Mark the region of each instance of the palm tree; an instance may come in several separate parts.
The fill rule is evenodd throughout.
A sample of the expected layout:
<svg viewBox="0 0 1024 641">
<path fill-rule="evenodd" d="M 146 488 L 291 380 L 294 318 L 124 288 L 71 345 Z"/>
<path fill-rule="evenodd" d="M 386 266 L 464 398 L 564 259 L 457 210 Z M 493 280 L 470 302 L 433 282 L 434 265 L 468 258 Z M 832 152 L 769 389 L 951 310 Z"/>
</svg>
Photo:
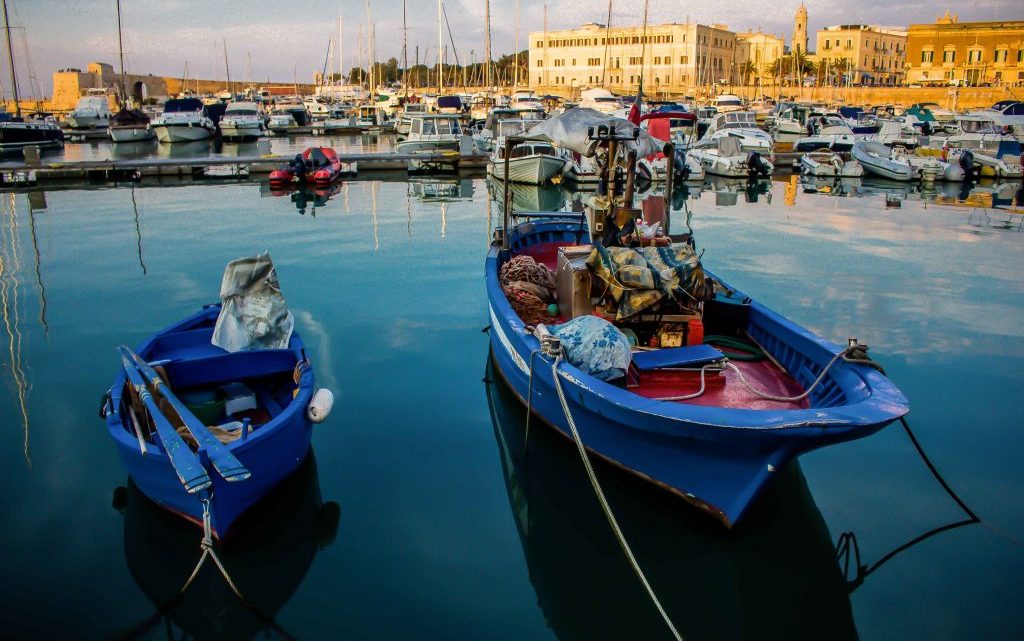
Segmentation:
<svg viewBox="0 0 1024 641">
<path fill-rule="evenodd" d="M 748 85 L 750 84 L 750 76 L 751 76 L 757 73 L 757 66 L 752 60 L 748 60 L 739 65 L 739 72 L 740 76 L 743 80 L 743 84 Z"/>
</svg>

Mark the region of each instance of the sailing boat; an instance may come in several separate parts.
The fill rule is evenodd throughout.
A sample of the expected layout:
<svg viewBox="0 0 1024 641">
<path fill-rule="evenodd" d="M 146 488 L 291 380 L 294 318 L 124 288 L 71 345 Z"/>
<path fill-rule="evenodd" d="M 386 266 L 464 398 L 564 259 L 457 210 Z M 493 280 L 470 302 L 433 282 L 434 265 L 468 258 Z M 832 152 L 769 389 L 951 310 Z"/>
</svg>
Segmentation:
<svg viewBox="0 0 1024 641">
<path fill-rule="evenodd" d="M 56 124 L 33 117 L 27 120 L 22 117 L 17 79 L 6 0 L 2 0 L 8 59 L 12 90 L 14 95 L 15 112 L 13 116 L 4 109 L 0 109 L 0 150 L 18 149 L 30 146 L 49 147 L 63 147 L 63 132 Z"/>
<path fill-rule="evenodd" d="M 113 143 L 125 143 L 147 141 L 155 139 L 156 135 L 150 125 L 150 117 L 139 109 L 129 107 L 125 82 L 123 43 L 120 4 L 120 0 L 117 0 L 117 9 L 120 67 L 120 90 L 119 94 L 120 110 L 110 118 L 108 130 Z"/>
</svg>

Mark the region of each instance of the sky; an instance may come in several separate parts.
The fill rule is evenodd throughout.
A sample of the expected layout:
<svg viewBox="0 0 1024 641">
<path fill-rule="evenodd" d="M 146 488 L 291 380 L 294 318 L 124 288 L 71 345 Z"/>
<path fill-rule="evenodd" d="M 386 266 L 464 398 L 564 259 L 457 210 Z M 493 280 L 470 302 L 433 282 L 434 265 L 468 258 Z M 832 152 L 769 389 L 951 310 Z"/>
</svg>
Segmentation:
<svg viewBox="0 0 1024 641">
<path fill-rule="evenodd" d="M 246 78 L 247 57 L 251 56 L 253 81 L 311 82 L 314 71 L 323 67 L 329 39 L 337 39 L 339 14 L 344 18 L 343 49 L 345 69 L 365 61 L 367 8 L 364 1 L 296 0 L 121 0 L 127 72 L 181 77 L 187 60 L 191 77 L 224 79 L 224 40 L 232 79 Z M 90 61 L 106 61 L 118 66 L 116 0 L 7 0 L 22 94 L 51 93 L 51 73 L 65 67 L 85 68 Z M 674 22 L 726 23 L 731 30 L 761 30 L 790 37 L 798 0 L 706 0 L 690 3 L 673 0 L 650 0 L 649 23 Z M 918 0 L 893 4 L 890 0 L 808 0 L 810 41 L 817 29 L 834 24 L 865 23 L 896 25 L 932 22 L 947 6 Z M 481 60 L 484 47 L 484 0 L 444 0 L 444 6 L 460 61 Z M 408 0 L 407 18 L 410 65 L 419 44 L 421 61 L 435 63 L 438 42 L 436 0 Z M 370 13 L 375 24 L 377 59 L 402 58 L 402 0 L 370 0 Z M 608 0 L 548 0 L 548 29 L 571 28 L 587 22 L 606 22 Z M 493 57 L 513 51 L 515 39 L 515 0 L 490 0 Z M 958 7 L 960 20 L 1024 20 L 1024 11 L 1019 0 L 982 0 Z M 519 47 L 526 50 L 528 32 L 543 30 L 545 0 L 520 0 Z M 612 26 L 642 24 L 643 1 L 613 1 Z M 4 95 L 10 96 L 9 73 L 2 74 Z"/>
</svg>

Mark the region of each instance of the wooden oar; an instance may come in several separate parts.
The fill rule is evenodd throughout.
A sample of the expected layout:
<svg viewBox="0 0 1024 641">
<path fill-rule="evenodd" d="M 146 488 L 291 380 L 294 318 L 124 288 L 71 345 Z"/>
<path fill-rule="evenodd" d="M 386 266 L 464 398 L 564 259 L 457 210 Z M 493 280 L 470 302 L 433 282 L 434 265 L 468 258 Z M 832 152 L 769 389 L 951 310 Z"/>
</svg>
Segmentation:
<svg viewBox="0 0 1024 641">
<path fill-rule="evenodd" d="M 199 447 L 205 450 L 218 473 L 227 481 L 232 482 L 246 480 L 252 475 L 229 450 L 192 413 L 174 394 L 159 375 L 144 360 L 125 345 L 118 348 L 123 357 L 130 359 L 138 369 L 148 380 L 157 393 L 167 400 L 195 439 Z"/>
<path fill-rule="evenodd" d="M 195 493 L 209 488 L 212 483 L 204 467 L 160 410 L 147 388 L 143 379 L 130 358 L 121 353 L 123 365 L 129 382 L 150 414 L 175 473 L 188 493 Z"/>
</svg>

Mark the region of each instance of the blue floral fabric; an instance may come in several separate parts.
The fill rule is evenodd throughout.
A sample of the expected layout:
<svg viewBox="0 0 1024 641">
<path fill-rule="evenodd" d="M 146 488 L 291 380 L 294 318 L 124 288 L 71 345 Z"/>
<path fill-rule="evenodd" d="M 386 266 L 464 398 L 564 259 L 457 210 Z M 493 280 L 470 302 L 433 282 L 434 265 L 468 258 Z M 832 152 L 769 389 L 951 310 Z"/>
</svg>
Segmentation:
<svg viewBox="0 0 1024 641">
<path fill-rule="evenodd" d="M 550 332 L 559 338 L 568 362 L 591 375 L 606 381 L 624 376 L 631 360 L 631 348 L 627 337 L 611 323 L 599 317 L 587 315 L 575 318 L 563 324 L 550 327 Z"/>
</svg>

